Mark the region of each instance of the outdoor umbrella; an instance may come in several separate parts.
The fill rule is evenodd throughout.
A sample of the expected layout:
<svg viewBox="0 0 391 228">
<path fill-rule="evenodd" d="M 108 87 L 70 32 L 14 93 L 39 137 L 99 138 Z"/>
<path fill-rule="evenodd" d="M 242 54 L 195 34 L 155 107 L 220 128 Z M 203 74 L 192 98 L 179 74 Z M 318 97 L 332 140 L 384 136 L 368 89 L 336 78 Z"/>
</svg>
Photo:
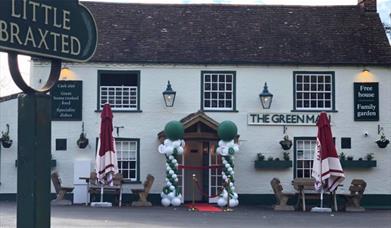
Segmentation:
<svg viewBox="0 0 391 228">
<path fill-rule="evenodd" d="M 97 152 L 96 159 L 96 171 L 98 179 L 101 184 L 101 203 L 103 200 L 103 184 L 107 184 L 111 186 L 113 185 L 112 179 L 114 174 L 118 173 L 118 165 L 117 158 L 115 150 L 115 143 L 112 135 L 113 127 L 112 119 L 113 121 L 113 115 L 109 104 L 105 104 L 101 113 L 101 123 L 100 134 Z"/>
<path fill-rule="evenodd" d="M 315 179 L 315 189 L 321 192 L 321 208 L 323 208 L 323 191 L 328 191 L 333 192 L 338 186 L 345 178 L 339 158 L 337 154 L 336 149 L 334 144 L 329 120 L 325 112 L 321 112 L 317 122 L 318 131 L 317 138 L 317 146 L 316 151 L 313 162 L 312 177 L 316 178 Z"/>
</svg>

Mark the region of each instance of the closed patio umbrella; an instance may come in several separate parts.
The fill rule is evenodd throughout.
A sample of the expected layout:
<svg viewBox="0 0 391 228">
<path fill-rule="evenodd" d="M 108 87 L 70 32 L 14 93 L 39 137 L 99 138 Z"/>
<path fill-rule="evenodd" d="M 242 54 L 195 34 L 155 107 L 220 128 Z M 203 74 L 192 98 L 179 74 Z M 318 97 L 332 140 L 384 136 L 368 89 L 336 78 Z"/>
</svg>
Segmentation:
<svg viewBox="0 0 391 228">
<path fill-rule="evenodd" d="M 115 142 L 112 135 L 113 127 L 112 119 L 113 121 L 113 115 L 109 104 L 105 104 L 101 113 L 101 123 L 100 134 L 97 152 L 96 159 L 96 171 L 98 179 L 101 185 L 101 203 L 103 203 L 103 184 L 111 185 L 112 187 L 113 183 L 112 179 L 114 174 L 118 173 L 118 165 L 117 158 L 115 150 Z M 103 206 L 102 204 L 98 206 Z"/>
<path fill-rule="evenodd" d="M 339 158 L 337 154 L 333 139 L 329 120 L 325 112 L 322 112 L 319 117 L 317 123 L 318 130 L 317 139 L 317 146 L 316 151 L 313 162 L 312 177 L 316 178 L 315 179 L 315 189 L 321 192 L 321 207 L 314 210 L 320 209 L 317 211 L 331 211 L 331 209 L 326 210 L 322 210 L 323 206 L 323 192 L 326 191 L 333 192 L 338 186 L 345 178 Z"/>
</svg>

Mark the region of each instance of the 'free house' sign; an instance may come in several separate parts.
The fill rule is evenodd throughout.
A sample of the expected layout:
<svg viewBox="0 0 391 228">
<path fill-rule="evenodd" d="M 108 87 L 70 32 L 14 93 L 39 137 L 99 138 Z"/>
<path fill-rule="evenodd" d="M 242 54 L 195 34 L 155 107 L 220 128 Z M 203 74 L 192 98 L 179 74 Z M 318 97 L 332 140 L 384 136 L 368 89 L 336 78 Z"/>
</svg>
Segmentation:
<svg viewBox="0 0 391 228">
<path fill-rule="evenodd" d="M 354 121 L 379 121 L 379 96 L 378 83 L 354 83 Z"/>
<path fill-rule="evenodd" d="M 95 22 L 91 14 L 88 9 L 78 3 L 78 0 L 1 0 L 0 7 L 0 49 L 15 51 L 26 54 L 59 59 L 71 61 L 84 62 L 90 59 L 93 55 L 95 51 L 97 43 L 97 32 Z"/>
</svg>

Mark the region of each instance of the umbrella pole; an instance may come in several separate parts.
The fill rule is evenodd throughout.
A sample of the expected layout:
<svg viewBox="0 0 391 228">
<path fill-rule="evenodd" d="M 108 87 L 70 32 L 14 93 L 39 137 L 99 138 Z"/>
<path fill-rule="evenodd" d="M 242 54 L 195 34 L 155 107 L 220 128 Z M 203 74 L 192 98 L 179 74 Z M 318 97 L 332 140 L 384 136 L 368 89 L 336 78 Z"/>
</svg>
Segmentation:
<svg viewBox="0 0 391 228">
<path fill-rule="evenodd" d="M 323 186 L 321 189 L 320 202 L 320 207 L 323 208 Z"/>
<path fill-rule="evenodd" d="M 103 186 L 101 182 L 101 193 L 100 191 L 101 195 L 100 198 L 100 202 L 103 202 Z"/>
</svg>

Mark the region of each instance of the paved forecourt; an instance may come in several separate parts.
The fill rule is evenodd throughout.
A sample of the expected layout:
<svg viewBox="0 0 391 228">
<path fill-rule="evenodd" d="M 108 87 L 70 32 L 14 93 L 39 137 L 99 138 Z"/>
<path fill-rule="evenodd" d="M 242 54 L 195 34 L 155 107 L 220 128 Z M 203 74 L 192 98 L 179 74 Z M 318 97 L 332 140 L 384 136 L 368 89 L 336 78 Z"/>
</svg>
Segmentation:
<svg viewBox="0 0 391 228">
<path fill-rule="evenodd" d="M 104 227 L 114 227 L 118 228 L 125 227 L 150 228 L 187 227 L 185 228 L 196 227 L 228 227 L 232 228 L 241 227 L 332 227 L 388 227 L 391 223 L 391 210 L 368 210 L 362 213 L 352 213 L 340 212 L 331 214 L 327 213 L 295 212 L 276 212 L 268 208 L 256 207 L 248 207 L 240 206 L 233 212 L 205 213 L 206 212 L 189 212 L 185 207 L 175 208 L 165 208 L 158 206 L 147 208 L 124 207 L 120 208 L 115 207 L 111 208 L 94 208 L 82 206 L 70 206 L 66 207 L 52 207 L 51 214 L 51 228 Z M 11 228 L 16 227 L 16 204 L 12 203 L 0 202 L 0 227 L 5 228 Z"/>
</svg>

